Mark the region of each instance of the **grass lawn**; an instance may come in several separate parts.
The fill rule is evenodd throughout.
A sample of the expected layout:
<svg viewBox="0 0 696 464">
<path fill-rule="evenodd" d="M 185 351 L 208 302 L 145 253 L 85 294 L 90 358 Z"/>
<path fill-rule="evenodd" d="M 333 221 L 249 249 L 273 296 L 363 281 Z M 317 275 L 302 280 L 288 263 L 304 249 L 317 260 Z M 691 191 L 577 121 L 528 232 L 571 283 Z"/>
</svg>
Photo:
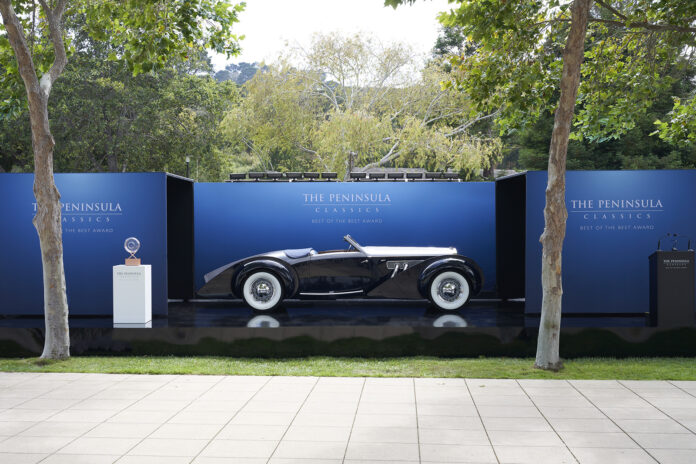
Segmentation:
<svg viewBox="0 0 696 464">
<path fill-rule="evenodd" d="M 696 359 L 692 358 L 584 358 L 565 361 L 565 368 L 559 373 L 547 372 L 533 368 L 533 358 L 455 358 L 413 357 L 374 359 L 354 358 L 314 357 L 295 359 L 228 358 L 224 357 L 118 357 L 107 357 L 76 357 L 63 361 L 43 361 L 36 358 L 16 359 L 0 359 L 0 371 L 13 372 L 75 372 L 98 373 L 165 374 L 270 375 L 309 376 L 427 377 L 507 378 L 584 379 L 696 380 Z"/>
</svg>

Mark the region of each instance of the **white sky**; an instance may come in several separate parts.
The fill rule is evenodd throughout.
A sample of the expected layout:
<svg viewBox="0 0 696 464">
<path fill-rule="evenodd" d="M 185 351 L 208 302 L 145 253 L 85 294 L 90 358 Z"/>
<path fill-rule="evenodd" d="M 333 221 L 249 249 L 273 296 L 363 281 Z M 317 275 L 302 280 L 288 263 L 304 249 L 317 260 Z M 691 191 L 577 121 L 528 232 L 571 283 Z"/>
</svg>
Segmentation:
<svg viewBox="0 0 696 464">
<path fill-rule="evenodd" d="M 449 9 L 447 0 L 421 0 L 410 6 L 406 5 L 396 9 L 385 7 L 383 0 L 247 0 L 246 9 L 239 16 L 240 21 L 234 29 L 237 34 L 246 36 L 241 42 L 242 54 L 231 59 L 231 63 L 248 62 L 272 62 L 285 47 L 285 43 L 308 45 L 313 34 L 337 32 L 347 35 L 358 33 L 370 33 L 384 43 L 395 42 L 405 42 L 412 46 L 417 54 L 426 54 L 430 52 L 438 35 L 439 25 L 436 17 L 438 13 Z M 223 56 L 214 56 L 212 60 L 216 70 L 224 68 L 226 60 Z"/>
</svg>

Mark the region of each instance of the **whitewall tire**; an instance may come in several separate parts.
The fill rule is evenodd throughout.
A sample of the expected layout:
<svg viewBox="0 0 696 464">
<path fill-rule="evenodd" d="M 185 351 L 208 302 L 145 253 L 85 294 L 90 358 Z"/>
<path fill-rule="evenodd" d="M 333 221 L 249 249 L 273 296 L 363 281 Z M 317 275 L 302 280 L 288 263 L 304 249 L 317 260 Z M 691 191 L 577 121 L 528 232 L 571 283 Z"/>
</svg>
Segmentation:
<svg viewBox="0 0 696 464">
<path fill-rule="evenodd" d="M 435 276 L 430 285 L 430 299 L 433 304 L 440 309 L 450 311 L 458 310 L 468 301 L 470 294 L 470 286 L 468 281 L 461 273 L 454 271 L 446 271 Z"/>
<path fill-rule="evenodd" d="M 282 300 L 283 294 L 283 290 L 279 279 L 274 275 L 268 272 L 260 271 L 252 274 L 245 280 L 243 288 L 243 300 L 253 309 L 259 311 L 269 311 L 276 308 Z"/>
</svg>

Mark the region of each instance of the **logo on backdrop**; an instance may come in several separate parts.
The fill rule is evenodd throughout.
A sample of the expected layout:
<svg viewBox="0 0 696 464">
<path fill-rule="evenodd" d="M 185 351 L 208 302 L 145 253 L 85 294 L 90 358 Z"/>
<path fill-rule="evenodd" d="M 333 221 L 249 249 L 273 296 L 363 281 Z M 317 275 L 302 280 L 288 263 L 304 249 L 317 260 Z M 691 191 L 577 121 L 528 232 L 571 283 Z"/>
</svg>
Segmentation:
<svg viewBox="0 0 696 464">
<path fill-rule="evenodd" d="M 302 193 L 301 195 L 304 206 L 310 208 L 314 215 L 311 222 L 316 224 L 327 223 L 345 223 L 382 224 L 381 212 L 392 204 L 391 194 L 368 192 L 366 193 Z"/>
<path fill-rule="evenodd" d="M 664 206 L 662 200 L 658 198 L 635 198 L 633 199 L 572 199 L 568 201 L 571 218 L 580 220 L 579 230 L 584 231 L 598 230 L 615 231 L 655 230 L 653 222 L 657 215 L 664 211 Z"/>
<path fill-rule="evenodd" d="M 64 233 L 110 233 L 114 232 L 113 225 L 114 220 L 123 214 L 123 208 L 119 202 L 61 202 L 61 207 L 63 230 Z M 37 210 L 37 203 L 32 203 L 34 214 Z"/>
</svg>

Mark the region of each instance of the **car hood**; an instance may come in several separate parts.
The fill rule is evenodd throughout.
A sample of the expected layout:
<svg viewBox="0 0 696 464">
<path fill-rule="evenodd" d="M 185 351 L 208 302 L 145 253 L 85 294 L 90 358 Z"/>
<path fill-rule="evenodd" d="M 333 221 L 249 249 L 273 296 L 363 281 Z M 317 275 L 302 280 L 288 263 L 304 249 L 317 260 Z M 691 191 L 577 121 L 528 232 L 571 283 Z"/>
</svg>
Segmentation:
<svg viewBox="0 0 696 464">
<path fill-rule="evenodd" d="M 226 270 L 232 267 L 245 261 L 267 257 L 276 258 L 281 260 L 285 258 L 285 250 L 279 250 L 246 257 L 241 259 L 224 265 L 205 274 L 204 276 L 204 280 L 206 283 L 213 279 Z"/>
<path fill-rule="evenodd" d="M 400 247 L 378 246 L 366 246 L 362 248 L 368 256 L 375 257 L 387 257 L 396 256 L 400 257 L 431 256 L 440 256 L 457 254 L 456 248 L 450 247 Z"/>
</svg>

